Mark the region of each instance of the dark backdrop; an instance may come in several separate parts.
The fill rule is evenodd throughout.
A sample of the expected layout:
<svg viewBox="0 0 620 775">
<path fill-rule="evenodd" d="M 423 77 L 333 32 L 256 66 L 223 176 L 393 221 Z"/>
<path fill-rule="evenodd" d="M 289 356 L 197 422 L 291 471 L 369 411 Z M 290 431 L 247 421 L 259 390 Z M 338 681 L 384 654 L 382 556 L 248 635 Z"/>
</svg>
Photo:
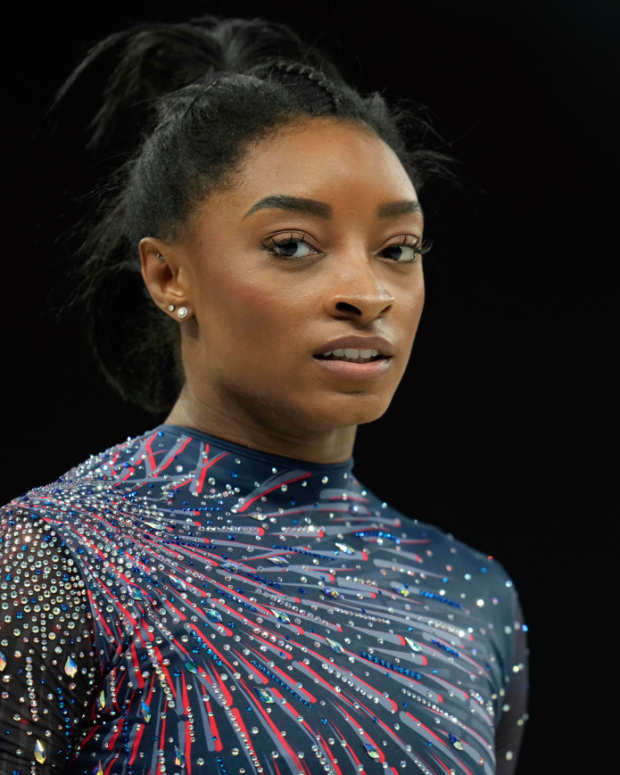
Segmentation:
<svg viewBox="0 0 620 775">
<path fill-rule="evenodd" d="M 53 479 L 87 456 L 163 421 L 122 402 L 102 380 L 75 323 L 55 323 L 44 312 L 50 286 L 57 282 L 58 236 L 82 211 L 74 199 L 94 183 L 94 166 L 79 148 L 88 115 L 77 106 L 63 117 L 63 132 L 51 133 L 42 121 L 52 94 L 91 42 L 127 24 L 144 19 L 179 20 L 204 12 L 245 16 L 260 15 L 292 24 L 304 37 L 324 47 L 359 88 L 413 97 L 429 105 L 473 186 L 471 195 L 447 199 L 432 253 L 425 260 L 427 300 L 410 367 L 390 411 L 379 422 L 360 428 L 355 454 L 357 474 L 370 488 L 409 515 L 438 524 L 462 540 L 497 557 L 516 581 L 530 629 L 532 686 L 531 715 L 518 773 L 572 771 L 583 749 L 565 728 L 572 718 L 586 723 L 604 664 L 592 665 L 581 637 L 590 642 L 594 599 L 606 591 L 601 575 L 601 539 L 611 526 L 611 498 L 603 497 L 603 485 L 612 472 L 616 436 L 610 382 L 617 357 L 612 311 L 618 299 L 617 246 L 618 101 L 620 14 L 618 3 L 541 0 L 527 4 L 450 0 L 420 3 L 381 2 L 364 8 L 331 3 L 156 2 L 81 6 L 79 11 L 14 9 L 5 20 L 5 53 L 9 54 L 3 78 L 5 197 L 2 260 L 4 267 L 3 385 L 5 398 L 2 501 Z"/>
</svg>

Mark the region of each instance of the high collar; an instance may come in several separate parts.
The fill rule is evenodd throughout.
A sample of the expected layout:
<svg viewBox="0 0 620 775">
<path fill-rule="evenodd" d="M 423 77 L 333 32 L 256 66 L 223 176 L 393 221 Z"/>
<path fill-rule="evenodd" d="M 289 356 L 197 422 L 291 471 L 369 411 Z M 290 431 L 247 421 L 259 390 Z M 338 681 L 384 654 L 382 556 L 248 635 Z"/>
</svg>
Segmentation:
<svg viewBox="0 0 620 775">
<path fill-rule="evenodd" d="M 132 465 L 143 464 L 150 483 L 158 483 L 167 490 L 170 505 L 194 508 L 201 505 L 201 510 L 259 517 L 268 514 L 299 513 L 309 506 L 328 508 L 359 493 L 360 486 L 352 472 L 354 461 L 353 457 L 338 463 L 317 463 L 279 455 L 247 447 L 195 429 L 179 425 L 164 423 L 141 435 L 133 456 Z"/>
<path fill-rule="evenodd" d="M 302 459 L 279 455 L 238 444 L 229 440 L 192 428 L 176 424 L 163 423 L 153 430 L 187 436 L 207 442 L 213 447 L 229 451 L 242 458 L 249 458 L 268 465 L 284 469 L 303 468 L 310 470 L 335 472 L 339 470 L 351 472 L 354 464 L 354 457 L 350 457 L 345 461 L 334 463 L 325 463 L 306 461 Z"/>
</svg>

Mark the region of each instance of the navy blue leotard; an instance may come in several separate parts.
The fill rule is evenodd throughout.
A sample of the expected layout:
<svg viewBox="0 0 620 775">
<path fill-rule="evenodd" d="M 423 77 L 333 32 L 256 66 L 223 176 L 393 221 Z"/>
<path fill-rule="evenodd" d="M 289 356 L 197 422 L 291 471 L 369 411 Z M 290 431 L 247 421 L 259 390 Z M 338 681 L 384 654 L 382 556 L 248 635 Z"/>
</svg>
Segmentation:
<svg viewBox="0 0 620 775">
<path fill-rule="evenodd" d="M 401 514 L 366 489 L 353 474 L 353 458 L 338 464 L 310 463 L 254 450 L 186 427 L 163 424 L 90 457 L 50 484 L 34 488 L 0 508 L 1 607 L 0 626 L 0 772 L 8 774 L 145 775 L 374 775 L 514 773 L 526 714 L 528 670 L 525 627 L 515 587 L 500 564 L 434 527 Z"/>
</svg>

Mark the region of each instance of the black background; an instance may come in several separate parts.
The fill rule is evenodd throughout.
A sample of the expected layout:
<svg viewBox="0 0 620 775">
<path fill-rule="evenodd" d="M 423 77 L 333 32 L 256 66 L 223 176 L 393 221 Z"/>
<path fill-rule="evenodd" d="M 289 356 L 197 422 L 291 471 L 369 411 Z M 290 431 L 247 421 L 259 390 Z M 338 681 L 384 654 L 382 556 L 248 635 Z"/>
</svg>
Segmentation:
<svg viewBox="0 0 620 775">
<path fill-rule="evenodd" d="M 611 381 L 618 352 L 612 310 L 617 306 L 618 115 L 620 4 L 574 1 L 525 3 L 431 1 L 423 3 L 380 2 L 364 8 L 325 3 L 148 2 L 83 6 L 79 11 L 13 9 L 5 19 L 3 107 L 5 195 L 3 240 L 4 451 L 2 502 L 58 476 L 85 457 L 163 421 L 121 401 L 99 376 L 80 331 L 70 322 L 56 323 L 45 312 L 50 286 L 58 282 L 59 233 L 83 212 L 75 199 L 94 184 L 93 165 L 82 150 L 89 101 L 63 116 L 63 130 L 52 132 L 44 117 L 54 91 L 93 41 L 128 24 L 147 19 L 179 21 L 204 12 L 275 19 L 291 24 L 302 37 L 323 47 L 359 89 L 413 97 L 432 107 L 437 125 L 481 194 L 447 200 L 433 251 L 425 260 L 427 299 L 409 370 L 388 413 L 380 421 L 360 428 L 355 453 L 357 477 L 404 513 L 436 524 L 501 561 L 516 582 L 531 633 L 531 715 L 518 773 L 575 771 L 582 751 L 565 729 L 571 718 L 587 719 L 585 696 L 597 687 L 575 638 L 589 628 L 590 602 L 603 582 L 587 568 L 601 559 L 601 541 L 591 537 L 610 530 L 613 498 L 605 498 L 603 485 L 612 474 L 616 443 Z"/>
</svg>

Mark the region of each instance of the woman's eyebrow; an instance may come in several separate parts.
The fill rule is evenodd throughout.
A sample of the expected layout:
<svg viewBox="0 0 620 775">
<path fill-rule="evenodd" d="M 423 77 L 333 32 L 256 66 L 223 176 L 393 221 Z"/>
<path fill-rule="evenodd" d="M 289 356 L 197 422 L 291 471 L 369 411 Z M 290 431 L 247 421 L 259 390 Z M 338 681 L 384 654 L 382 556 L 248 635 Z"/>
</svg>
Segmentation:
<svg viewBox="0 0 620 775">
<path fill-rule="evenodd" d="M 241 220 L 260 209 L 267 208 L 275 208 L 310 214 L 326 219 L 331 219 L 333 211 L 330 205 L 313 199 L 280 194 L 273 194 L 258 200 L 245 214 Z M 420 213 L 423 217 L 423 210 L 418 200 L 401 200 L 380 205 L 377 209 L 377 216 L 381 218 L 398 216 L 409 213 Z"/>
</svg>

